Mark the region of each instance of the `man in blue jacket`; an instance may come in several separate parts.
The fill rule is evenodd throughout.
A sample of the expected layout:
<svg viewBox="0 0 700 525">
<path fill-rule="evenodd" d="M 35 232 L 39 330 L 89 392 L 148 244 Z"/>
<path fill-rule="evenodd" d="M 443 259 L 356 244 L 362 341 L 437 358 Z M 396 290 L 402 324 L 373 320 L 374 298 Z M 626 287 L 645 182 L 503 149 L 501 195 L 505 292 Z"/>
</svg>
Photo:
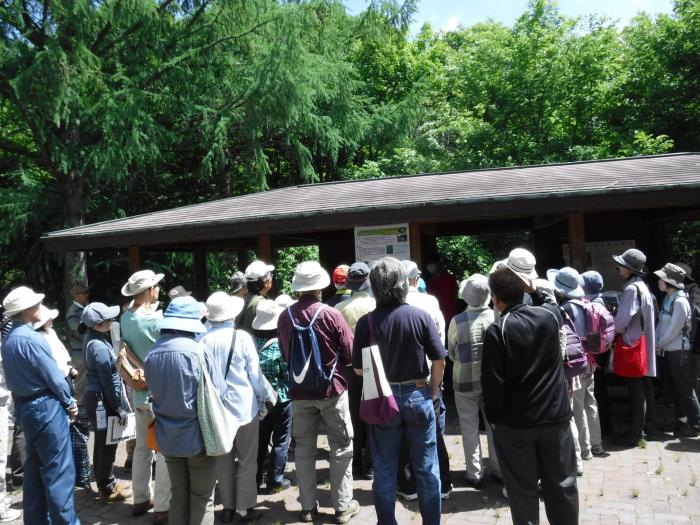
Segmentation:
<svg viewBox="0 0 700 525">
<path fill-rule="evenodd" d="M 33 323 L 40 320 L 39 308 L 44 296 L 26 287 L 20 287 L 11 291 L 3 301 L 6 316 L 13 318 L 13 328 L 3 341 L 2 354 L 7 384 L 15 401 L 16 420 L 25 432 L 27 457 L 24 469 L 24 492 L 26 496 L 23 500 L 25 523 L 35 524 L 44 523 L 74 525 L 79 523 L 74 507 L 73 491 L 75 472 L 69 430 L 69 418 L 74 420 L 78 410 L 76 401 L 72 398 L 68 384 L 58 367 L 45 338 L 33 330 Z"/>
</svg>

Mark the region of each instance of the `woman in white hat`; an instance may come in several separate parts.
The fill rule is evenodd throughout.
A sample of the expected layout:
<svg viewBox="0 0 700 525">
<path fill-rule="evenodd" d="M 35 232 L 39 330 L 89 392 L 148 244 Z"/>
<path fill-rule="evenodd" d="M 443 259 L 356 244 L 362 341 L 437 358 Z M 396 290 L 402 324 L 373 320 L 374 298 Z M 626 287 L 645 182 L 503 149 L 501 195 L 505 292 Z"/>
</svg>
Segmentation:
<svg viewBox="0 0 700 525">
<path fill-rule="evenodd" d="M 14 397 L 16 421 L 25 432 L 27 459 L 24 466 L 24 486 L 26 496 L 23 501 L 25 524 L 46 523 L 49 516 L 52 523 L 73 525 L 79 523 L 75 510 L 73 490 L 75 475 L 75 468 L 72 456 L 69 428 L 69 418 L 74 420 L 78 411 L 77 403 L 71 394 L 69 386 L 54 359 L 46 338 L 34 331 L 33 324 L 41 320 L 40 305 L 45 296 L 25 287 L 20 287 L 11 291 L 3 300 L 4 314 L 13 319 L 13 328 L 3 341 L 2 350 L 3 363 L 7 385 Z"/>
<path fill-rule="evenodd" d="M 656 350 L 664 357 L 674 393 L 674 405 L 677 421 L 674 436 L 680 438 L 697 436 L 700 432 L 700 406 L 693 387 L 694 376 L 693 371 L 693 359 L 690 336 L 692 328 L 691 307 L 684 289 L 685 272 L 677 265 L 667 263 L 663 268 L 654 272 L 658 279 L 659 290 L 665 293 L 656 328 Z M 681 416 L 687 416 L 687 422 L 682 422 Z"/>
<path fill-rule="evenodd" d="M 59 314 L 58 309 L 50 309 L 42 304 L 40 308 L 40 320 L 34 324 L 34 330 L 44 335 L 51 349 L 54 358 L 59 368 L 64 375 L 71 389 L 72 394 L 76 397 L 76 386 L 73 382 L 78 375 L 78 370 L 72 366 L 71 356 L 53 328 L 53 321 Z M 87 448 L 87 443 L 90 432 L 89 424 L 77 420 L 70 425 L 71 441 L 73 449 L 73 455 L 76 471 L 75 485 L 91 491 L 92 472 L 90 466 L 90 459 Z"/>
<path fill-rule="evenodd" d="M 267 393 L 260 368 L 256 346 L 250 334 L 243 330 L 235 330 L 234 320 L 244 308 L 243 298 L 230 296 L 224 292 L 215 292 L 206 301 L 206 317 L 211 326 L 209 332 L 201 338 L 200 343 L 213 370 L 212 380 L 224 385 L 222 400 L 225 408 L 239 426 L 231 452 L 217 458 L 217 471 L 220 495 L 224 509 L 221 520 L 226 523 L 234 520 L 245 523 L 259 519 L 262 514 L 257 508 L 257 488 L 256 481 L 258 446 L 259 414 L 264 418 Z M 236 457 L 238 461 L 237 471 L 235 465 Z"/>
<path fill-rule="evenodd" d="M 288 393 L 288 368 L 282 357 L 277 336 L 277 322 L 280 314 L 285 309 L 276 301 L 266 299 L 259 302 L 256 311 L 256 315 L 252 324 L 256 337 L 264 342 L 259 349 L 260 369 L 277 395 L 277 402 L 267 417 L 260 422 L 257 468 L 257 483 L 259 487 L 262 482 L 264 465 L 268 459 L 266 474 L 266 488 L 268 493 L 276 493 L 291 487 L 291 481 L 283 476 L 287 461 L 291 432 L 292 403 Z M 272 440 L 270 453 L 268 454 L 269 441 Z"/>
</svg>

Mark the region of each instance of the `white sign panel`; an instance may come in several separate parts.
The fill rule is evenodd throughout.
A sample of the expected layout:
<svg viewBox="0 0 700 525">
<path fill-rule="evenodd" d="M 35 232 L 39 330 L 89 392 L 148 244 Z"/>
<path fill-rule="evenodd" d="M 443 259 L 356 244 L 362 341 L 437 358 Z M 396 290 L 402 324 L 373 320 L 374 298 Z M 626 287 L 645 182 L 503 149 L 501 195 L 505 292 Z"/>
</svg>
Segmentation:
<svg viewBox="0 0 700 525">
<path fill-rule="evenodd" d="M 619 255 L 630 248 L 635 248 L 635 240 L 620 240 L 618 241 L 590 242 L 585 243 L 585 259 L 584 268 L 576 269 L 580 271 L 591 270 L 597 270 L 604 277 L 604 290 L 620 290 L 622 286 L 622 280 L 618 275 L 616 269 L 617 264 L 612 258 L 613 255 Z M 570 264 L 569 244 L 562 244 L 563 256 L 566 265 Z"/>
<path fill-rule="evenodd" d="M 357 261 L 371 261 L 379 259 L 385 256 L 391 256 L 400 260 L 410 259 L 409 224 L 398 224 L 396 225 L 387 225 L 367 227 L 356 227 L 354 231 L 355 235 L 355 252 Z"/>
</svg>

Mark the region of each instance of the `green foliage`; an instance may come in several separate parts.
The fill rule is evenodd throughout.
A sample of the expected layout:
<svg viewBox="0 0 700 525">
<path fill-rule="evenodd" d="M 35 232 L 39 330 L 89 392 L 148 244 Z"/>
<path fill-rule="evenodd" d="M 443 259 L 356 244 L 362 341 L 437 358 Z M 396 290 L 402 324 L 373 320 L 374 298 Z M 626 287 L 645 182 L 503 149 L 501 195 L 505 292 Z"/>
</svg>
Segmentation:
<svg viewBox="0 0 700 525">
<path fill-rule="evenodd" d="M 487 275 L 491 267 L 496 260 L 495 256 L 484 248 L 476 237 L 470 236 L 446 236 L 437 239 L 437 246 L 441 261 L 445 269 L 459 280 L 466 279 L 470 275 L 476 273 Z"/>
<path fill-rule="evenodd" d="M 292 294 L 291 283 L 297 265 L 302 262 L 307 261 L 319 261 L 319 247 L 316 245 L 303 246 L 293 247 L 277 250 L 277 257 L 275 267 L 274 278 L 276 286 L 275 286 L 279 293 L 283 293 Z"/>
</svg>

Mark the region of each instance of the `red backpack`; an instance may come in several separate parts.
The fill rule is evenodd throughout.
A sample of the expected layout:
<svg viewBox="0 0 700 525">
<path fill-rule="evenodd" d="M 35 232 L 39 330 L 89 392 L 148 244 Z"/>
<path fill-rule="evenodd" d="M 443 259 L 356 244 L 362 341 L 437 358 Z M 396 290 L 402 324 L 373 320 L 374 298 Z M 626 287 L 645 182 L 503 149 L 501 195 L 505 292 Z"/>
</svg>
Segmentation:
<svg viewBox="0 0 700 525">
<path fill-rule="evenodd" d="M 606 307 L 597 302 L 591 302 L 586 299 L 569 301 L 582 307 L 586 313 L 586 334 L 582 339 L 582 343 L 585 350 L 592 354 L 601 354 L 606 352 L 611 348 L 615 334 L 614 318 Z"/>
</svg>

